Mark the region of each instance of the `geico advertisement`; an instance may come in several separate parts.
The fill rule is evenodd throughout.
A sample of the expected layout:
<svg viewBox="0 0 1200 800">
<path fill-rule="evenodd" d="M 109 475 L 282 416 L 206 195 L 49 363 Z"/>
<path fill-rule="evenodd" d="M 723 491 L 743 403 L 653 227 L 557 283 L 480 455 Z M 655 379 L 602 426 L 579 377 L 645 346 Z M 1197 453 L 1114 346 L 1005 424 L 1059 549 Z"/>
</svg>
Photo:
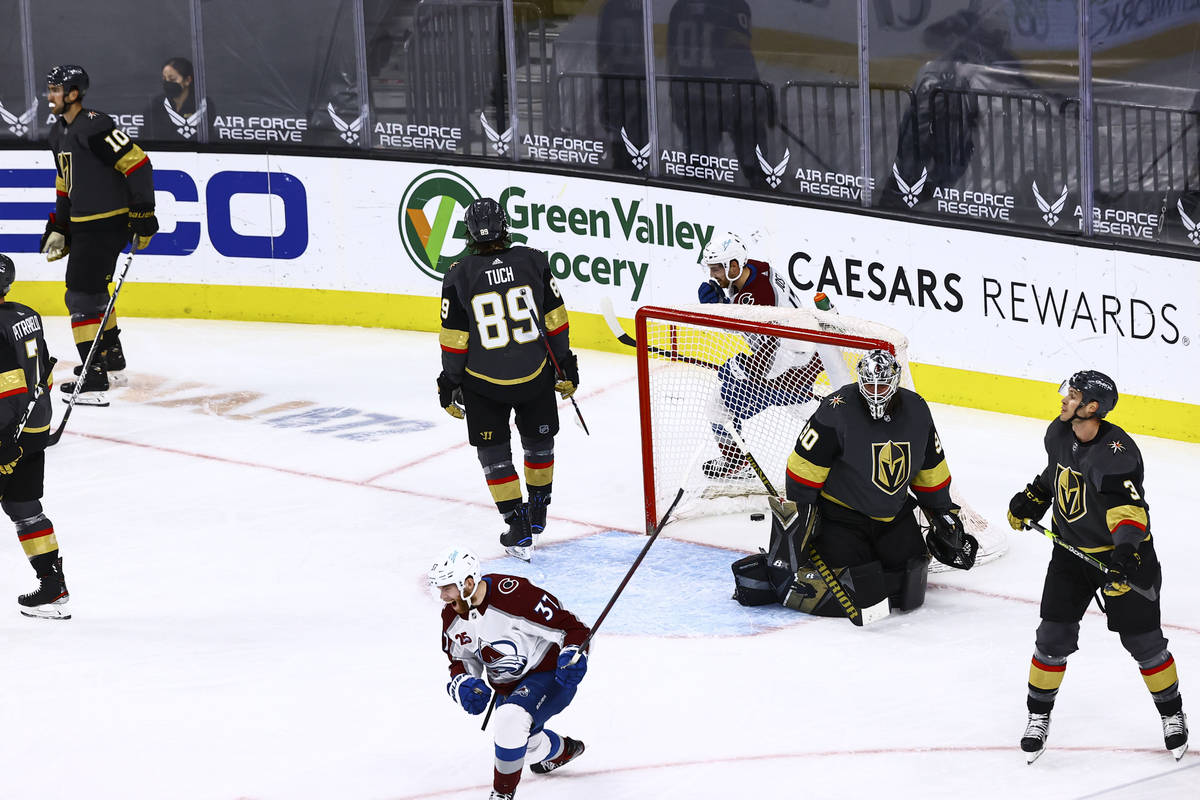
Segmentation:
<svg viewBox="0 0 1200 800">
<path fill-rule="evenodd" d="M 1194 362 L 1194 343 L 1200 328 L 1200 263 L 907 223 L 863 216 L 619 183 L 503 170 L 297 157 L 152 153 L 162 231 L 138 269 L 142 280 L 329 289 L 437 296 L 445 269 L 467 251 L 462 210 L 480 195 L 498 198 L 508 214 L 514 239 L 545 250 L 571 308 L 594 313 L 605 296 L 627 317 L 640 305 L 693 302 L 704 276 L 699 253 L 723 229 L 740 234 L 753 256 L 771 262 L 805 299 L 821 290 L 834 297 L 841 311 L 889 324 L 909 336 L 914 361 L 1053 382 L 1083 365 L 1107 370 L 1137 394 L 1189 402 L 1200 386 L 1198 371 L 1176 368 Z M 48 153 L 0 152 L 0 250 L 13 254 L 34 279 L 53 280 L 63 271 L 35 254 L 46 216 L 53 204 L 53 174 Z"/>
</svg>

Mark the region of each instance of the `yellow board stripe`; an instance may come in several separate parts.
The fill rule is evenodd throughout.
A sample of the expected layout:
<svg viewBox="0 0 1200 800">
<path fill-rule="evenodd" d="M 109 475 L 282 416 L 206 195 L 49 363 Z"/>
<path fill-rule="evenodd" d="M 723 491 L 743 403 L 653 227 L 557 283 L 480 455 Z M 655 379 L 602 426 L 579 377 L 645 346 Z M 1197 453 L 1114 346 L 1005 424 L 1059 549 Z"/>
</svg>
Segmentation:
<svg viewBox="0 0 1200 800">
<path fill-rule="evenodd" d="M 121 292 L 122 315 L 137 317 L 217 319 L 376 327 L 439 333 L 441 296 L 416 296 L 379 293 L 270 287 L 129 282 Z M 930 365 L 911 363 L 916 388 L 929 401 L 1031 417 L 1049 423 L 1059 408 L 1058 381 L 1051 383 Z M 1200 443 L 1200 405 L 1124 394 L 1109 419 L 1129 432 Z M 571 346 L 630 355 L 635 351 L 617 341 L 600 314 L 571 312 Z M 8 298 L 28 305 L 45 313 L 63 313 L 62 281 L 19 281 Z M 632 335 L 634 325 L 627 317 L 621 322 Z M 430 281 L 430 292 L 436 291 L 437 284 Z"/>
</svg>

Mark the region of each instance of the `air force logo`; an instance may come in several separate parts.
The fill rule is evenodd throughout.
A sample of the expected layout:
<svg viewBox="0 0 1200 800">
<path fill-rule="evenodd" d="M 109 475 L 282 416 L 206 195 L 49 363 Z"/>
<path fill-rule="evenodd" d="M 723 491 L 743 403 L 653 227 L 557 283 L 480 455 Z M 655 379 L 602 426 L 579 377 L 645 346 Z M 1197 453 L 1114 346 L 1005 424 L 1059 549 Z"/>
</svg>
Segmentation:
<svg viewBox="0 0 1200 800">
<path fill-rule="evenodd" d="M 1187 231 L 1187 237 L 1193 245 L 1200 245 L 1200 230 L 1198 230 L 1199 223 L 1193 221 L 1185 211 L 1183 205 L 1181 197 L 1177 202 L 1177 207 L 1182 222 Z"/>
<path fill-rule="evenodd" d="M 1055 506 L 1059 514 L 1068 522 L 1077 521 L 1087 513 L 1085 484 L 1083 475 L 1059 464 L 1056 467 L 1055 490 Z"/>
<path fill-rule="evenodd" d="M 640 171 L 645 169 L 649 161 L 651 144 L 647 143 L 644 147 L 637 147 L 630 139 L 624 127 L 621 127 L 621 136 L 628 154 L 632 159 L 633 166 Z"/>
<path fill-rule="evenodd" d="M 916 205 L 928 179 L 928 169 L 923 167 L 920 177 L 910 186 L 901 175 L 897 166 L 894 162 L 892 169 L 894 179 L 905 203 L 910 209 Z"/>
<path fill-rule="evenodd" d="M 782 181 L 790 158 L 790 148 L 786 148 L 783 158 L 779 163 L 773 166 L 768 162 L 760 147 L 756 143 L 756 153 L 759 165 L 765 177 L 767 184 L 773 189 L 778 188 Z"/>
<path fill-rule="evenodd" d="M 14 136 L 23 137 L 32 123 L 37 111 L 37 105 L 35 101 L 35 104 L 19 116 L 9 111 L 0 102 L 0 120 L 6 125 Z"/>
<path fill-rule="evenodd" d="M 483 112 L 481 112 L 480 119 L 482 127 L 492 147 L 498 155 L 505 155 L 512 143 L 513 137 L 513 128 L 509 127 L 502 133 L 498 133 L 488 122 Z"/>
<path fill-rule="evenodd" d="M 1035 179 L 1032 185 L 1032 191 L 1036 202 L 1039 208 L 1043 213 L 1042 217 L 1048 226 L 1053 227 L 1057 222 L 1062 212 L 1066 202 L 1068 193 L 1068 187 L 1064 186 L 1058 198 L 1052 203 L 1044 199 L 1040 192 Z"/>
<path fill-rule="evenodd" d="M 527 664 L 527 657 L 519 654 L 515 642 L 508 640 L 501 640 L 489 643 L 483 643 L 479 650 L 479 655 L 490 675 L 503 675 L 508 674 L 516 676 L 523 672 Z"/>
<path fill-rule="evenodd" d="M 348 123 L 337 114 L 331 101 L 327 106 L 327 111 L 333 124 L 338 131 L 341 139 L 350 145 L 356 144 L 359 140 L 359 136 L 364 119 L 364 115 L 360 113 L 359 117 L 352 122 Z"/>
</svg>

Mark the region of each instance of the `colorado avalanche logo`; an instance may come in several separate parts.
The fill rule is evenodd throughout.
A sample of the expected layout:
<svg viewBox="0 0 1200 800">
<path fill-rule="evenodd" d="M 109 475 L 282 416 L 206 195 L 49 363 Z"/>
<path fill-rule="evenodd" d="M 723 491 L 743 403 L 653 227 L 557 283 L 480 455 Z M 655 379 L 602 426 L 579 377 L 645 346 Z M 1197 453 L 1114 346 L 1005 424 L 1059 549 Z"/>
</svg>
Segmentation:
<svg viewBox="0 0 1200 800">
<path fill-rule="evenodd" d="M 494 675 L 510 674 L 519 675 L 525 668 L 527 664 L 527 658 L 519 654 L 515 642 L 508 640 L 501 640 L 489 643 L 484 643 L 478 652 L 489 674 Z"/>
<path fill-rule="evenodd" d="M 510 578 L 505 578 L 499 582 L 497 588 L 500 593 L 505 595 L 510 594 L 518 588 L 519 583 L 516 579 Z"/>
</svg>

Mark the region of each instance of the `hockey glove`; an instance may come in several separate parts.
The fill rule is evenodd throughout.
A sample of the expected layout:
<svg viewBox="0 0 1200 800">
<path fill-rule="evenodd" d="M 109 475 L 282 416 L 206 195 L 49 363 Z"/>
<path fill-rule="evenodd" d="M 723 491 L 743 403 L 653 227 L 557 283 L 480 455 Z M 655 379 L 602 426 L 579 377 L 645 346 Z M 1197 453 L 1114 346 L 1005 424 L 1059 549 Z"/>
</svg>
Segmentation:
<svg viewBox="0 0 1200 800">
<path fill-rule="evenodd" d="M 699 302 L 705 304 L 717 304 L 730 302 L 724 291 L 715 280 L 709 280 L 699 286 L 698 291 Z"/>
<path fill-rule="evenodd" d="M 39 252 L 45 253 L 48 263 L 58 260 L 68 255 L 70 248 L 70 234 L 65 224 L 61 224 L 57 221 L 56 214 L 51 213 L 44 232 L 40 241 Z"/>
<path fill-rule="evenodd" d="M 1024 530 L 1023 520 L 1039 521 L 1046 511 L 1050 504 L 1050 499 L 1035 482 L 1031 482 L 1024 490 L 1014 495 L 1010 502 L 1007 516 L 1010 526 L 1017 531 Z"/>
<path fill-rule="evenodd" d="M 0 475 L 11 475 L 15 468 L 23 453 L 21 447 L 14 443 L 0 448 Z"/>
<path fill-rule="evenodd" d="M 1131 584 L 1144 589 L 1150 587 L 1151 581 L 1145 581 L 1146 571 L 1140 555 L 1133 544 L 1127 542 L 1116 546 L 1110 561 L 1108 576 L 1109 582 L 1102 588 L 1105 596 L 1116 597 L 1130 592 Z"/>
<path fill-rule="evenodd" d="M 461 387 L 453 382 L 442 373 L 437 377 L 437 386 L 440 405 L 449 415 L 457 419 L 465 419 L 465 410 Z"/>
<path fill-rule="evenodd" d="M 147 248 L 152 238 L 159 231 L 159 225 L 153 207 L 143 206 L 132 208 L 129 213 L 129 220 L 130 240 L 133 245 L 133 250 L 141 250 Z"/>
<path fill-rule="evenodd" d="M 566 688 L 576 687 L 582 680 L 587 670 L 587 653 L 581 652 L 577 646 L 568 646 L 561 650 L 557 660 L 557 667 L 554 680 L 560 685 Z M 578 660 L 572 662 L 578 653 Z"/>
<path fill-rule="evenodd" d="M 576 356 L 572 351 L 568 351 L 567 355 L 558 363 L 561 370 L 563 379 L 556 382 L 555 389 L 563 399 L 568 399 L 574 394 L 578 387 L 579 381 L 578 361 Z"/>
<path fill-rule="evenodd" d="M 447 691 L 452 699 L 471 715 L 478 715 L 486 709 L 491 696 L 491 690 L 483 680 L 464 673 L 456 676 L 447 684 Z"/>
<path fill-rule="evenodd" d="M 974 565 L 978 549 L 978 542 L 971 534 L 966 533 L 957 507 L 949 510 L 938 512 L 929 512 L 930 528 L 926 541 L 927 546 L 932 556 L 945 565 L 964 570 L 970 570 Z"/>
</svg>

